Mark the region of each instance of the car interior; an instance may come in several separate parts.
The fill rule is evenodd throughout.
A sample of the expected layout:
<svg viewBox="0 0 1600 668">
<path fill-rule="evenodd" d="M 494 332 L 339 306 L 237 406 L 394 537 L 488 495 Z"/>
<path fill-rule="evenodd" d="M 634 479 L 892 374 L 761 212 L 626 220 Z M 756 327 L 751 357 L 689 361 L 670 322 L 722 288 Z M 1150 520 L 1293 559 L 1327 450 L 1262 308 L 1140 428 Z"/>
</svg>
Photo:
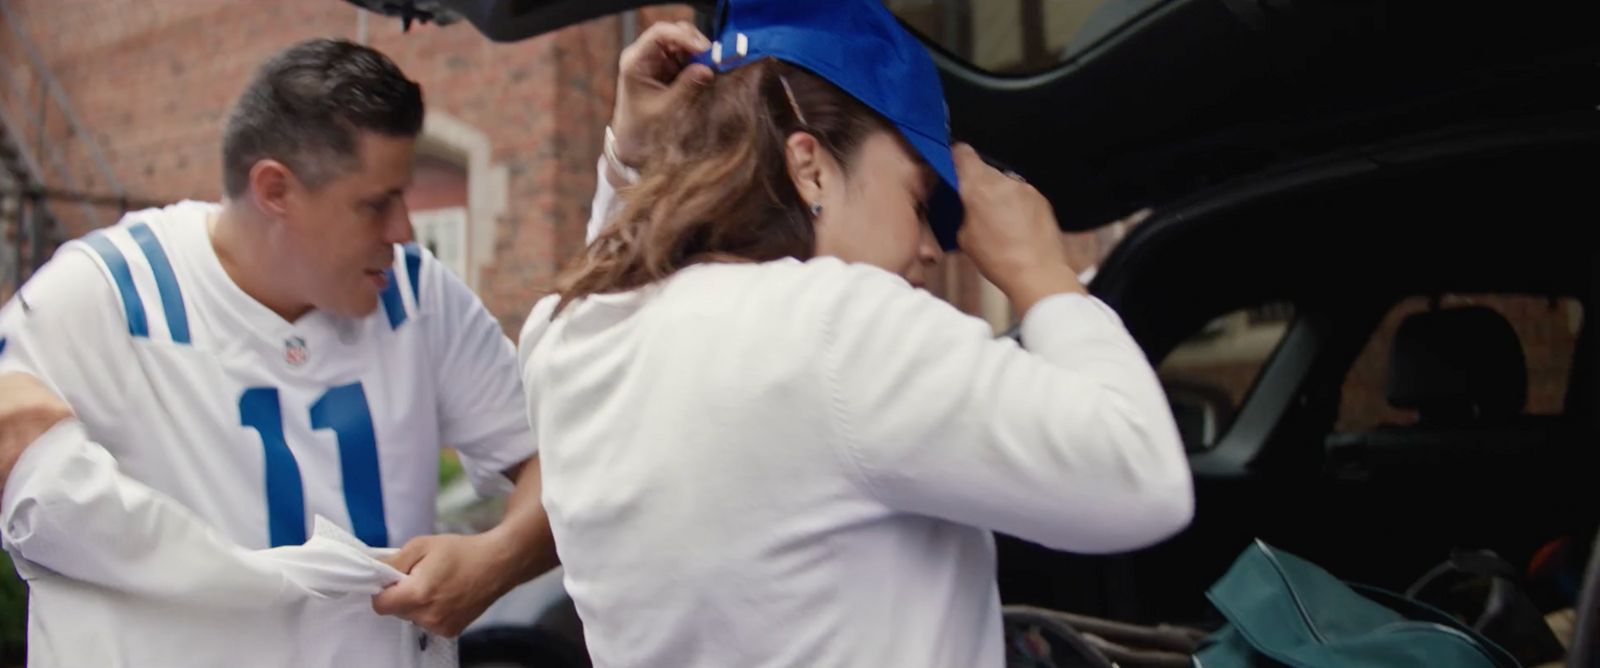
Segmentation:
<svg viewBox="0 0 1600 668">
<path fill-rule="evenodd" d="M 1159 214 L 1124 240 L 1108 259 L 1091 289 L 1116 307 L 1158 366 L 1220 316 L 1265 304 L 1290 304 L 1279 341 L 1259 360 L 1238 407 L 1192 387 L 1205 378 L 1184 377 L 1175 414 L 1211 417 L 1222 429 L 1206 441 L 1205 420 L 1185 420 L 1198 494 L 1196 522 L 1172 541 L 1133 554 L 1100 557 L 1055 554 L 1008 538 L 1002 541 L 1000 575 L 1003 600 L 1129 620 L 1204 624 L 1211 620 L 1204 592 L 1246 545 L 1259 538 L 1316 562 L 1343 578 L 1400 592 L 1459 549 L 1488 549 L 1524 573 L 1554 544 L 1568 547 L 1568 571 L 1579 570 L 1595 531 L 1597 508 L 1585 501 L 1595 458 L 1594 329 L 1583 316 L 1598 279 L 1593 227 L 1574 216 L 1594 216 L 1593 182 L 1598 166 L 1569 147 L 1550 145 L 1462 152 L 1422 168 L 1371 172 L 1209 212 Z M 1341 398 L 1367 349 L 1386 351 L 1367 386 L 1396 420 L 1341 426 Z M 1539 357 L 1538 377 L 1561 390 L 1529 415 L 1530 349 L 1558 325 L 1564 329 L 1564 350 Z M 1571 606 L 1576 595 L 1571 582 L 1539 592 L 1545 607 Z"/>
</svg>

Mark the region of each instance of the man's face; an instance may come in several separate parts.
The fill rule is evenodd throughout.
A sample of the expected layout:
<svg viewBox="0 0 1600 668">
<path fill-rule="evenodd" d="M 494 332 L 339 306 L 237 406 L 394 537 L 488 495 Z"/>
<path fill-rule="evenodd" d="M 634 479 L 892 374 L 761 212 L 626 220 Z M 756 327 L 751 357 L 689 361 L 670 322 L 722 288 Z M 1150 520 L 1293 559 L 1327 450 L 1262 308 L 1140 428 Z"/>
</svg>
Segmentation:
<svg viewBox="0 0 1600 668">
<path fill-rule="evenodd" d="M 393 245 L 412 240 L 412 228 L 402 195 L 411 182 L 415 139 L 357 131 L 357 163 L 353 168 L 336 172 L 336 176 L 317 190 L 300 189 L 283 222 L 291 258 L 286 258 L 282 280 L 294 282 L 297 294 L 314 308 L 347 317 L 364 317 L 376 309 L 394 257 Z"/>
</svg>

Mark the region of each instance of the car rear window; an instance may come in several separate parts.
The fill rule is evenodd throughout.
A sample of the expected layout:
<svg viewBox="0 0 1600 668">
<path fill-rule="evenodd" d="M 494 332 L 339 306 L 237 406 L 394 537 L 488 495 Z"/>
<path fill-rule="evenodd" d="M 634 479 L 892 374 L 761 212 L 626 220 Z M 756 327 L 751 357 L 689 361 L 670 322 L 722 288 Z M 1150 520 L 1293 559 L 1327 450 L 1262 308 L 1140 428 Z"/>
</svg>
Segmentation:
<svg viewBox="0 0 1600 668">
<path fill-rule="evenodd" d="M 1338 432 L 1362 431 L 1379 427 L 1416 424 L 1418 418 L 1417 411 L 1396 407 L 1390 403 L 1390 370 L 1395 361 L 1392 354 L 1397 332 L 1408 317 L 1436 309 L 1486 307 L 1503 317 L 1515 333 L 1521 347 L 1527 373 L 1527 399 L 1523 412 L 1530 415 L 1558 415 L 1563 413 L 1576 342 L 1584 314 L 1581 302 L 1576 299 L 1531 295 L 1477 294 L 1453 294 L 1440 297 L 1436 306 L 1430 297 L 1413 297 L 1398 302 L 1380 323 L 1349 371 L 1343 384 L 1340 409 L 1335 428 Z M 1496 353 L 1485 350 L 1484 356 Z"/>
<path fill-rule="evenodd" d="M 1014 75 L 1034 74 L 1055 68 L 1167 0 L 886 0 L 885 4 L 926 40 L 977 68 L 991 73 Z"/>
<path fill-rule="evenodd" d="M 1200 453 L 1213 447 L 1228 430 L 1271 356 L 1281 344 L 1296 312 L 1291 302 L 1274 301 L 1235 311 L 1213 319 L 1170 352 L 1158 365 L 1158 373 L 1165 388 L 1187 450 Z"/>
</svg>

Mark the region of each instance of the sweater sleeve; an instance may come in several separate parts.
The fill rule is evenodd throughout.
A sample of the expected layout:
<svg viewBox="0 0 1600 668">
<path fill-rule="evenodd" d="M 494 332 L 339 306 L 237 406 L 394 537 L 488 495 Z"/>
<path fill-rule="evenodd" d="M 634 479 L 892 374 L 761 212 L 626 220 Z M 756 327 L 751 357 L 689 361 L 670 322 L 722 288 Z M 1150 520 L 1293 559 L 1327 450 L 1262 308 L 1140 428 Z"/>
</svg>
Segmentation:
<svg viewBox="0 0 1600 668">
<path fill-rule="evenodd" d="M 860 484 L 873 496 L 893 508 L 1002 532 L 1056 549 L 1087 553 L 1107 553 L 1137 549 L 1167 538 L 1187 525 L 1192 515 L 1192 481 L 1174 419 L 1154 370 L 1113 311 L 1092 297 L 1066 293 L 1045 298 L 1027 313 L 1021 328 L 1024 347 L 1009 339 L 994 339 L 988 325 L 882 271 L 854 267 L 830 290 L 822 320 L 825 378 L 837 424 L 837 444 Z"/>
</svg>

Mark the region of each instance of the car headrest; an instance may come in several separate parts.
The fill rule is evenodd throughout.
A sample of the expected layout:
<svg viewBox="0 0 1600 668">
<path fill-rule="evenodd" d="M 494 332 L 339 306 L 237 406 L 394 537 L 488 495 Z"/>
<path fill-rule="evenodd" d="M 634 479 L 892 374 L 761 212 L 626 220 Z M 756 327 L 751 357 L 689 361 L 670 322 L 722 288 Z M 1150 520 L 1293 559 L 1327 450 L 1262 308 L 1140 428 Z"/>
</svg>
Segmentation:
<svg viewBox="0 0 1600 668">
<path fill-rule="evenodd" d="M 1387 392 L 1389 401 L 1394 407 L 1417 410 L 1421 422 L 1454 422 L 1501 419 L 1522 414 L 1527 398 L 1527 368 L 1521 343 L 1508 321 L 1493 309 L 1475 306 L 1450 308 L 1413 314 L 1401 323 L 1392 345 Z"/>
</svg>

